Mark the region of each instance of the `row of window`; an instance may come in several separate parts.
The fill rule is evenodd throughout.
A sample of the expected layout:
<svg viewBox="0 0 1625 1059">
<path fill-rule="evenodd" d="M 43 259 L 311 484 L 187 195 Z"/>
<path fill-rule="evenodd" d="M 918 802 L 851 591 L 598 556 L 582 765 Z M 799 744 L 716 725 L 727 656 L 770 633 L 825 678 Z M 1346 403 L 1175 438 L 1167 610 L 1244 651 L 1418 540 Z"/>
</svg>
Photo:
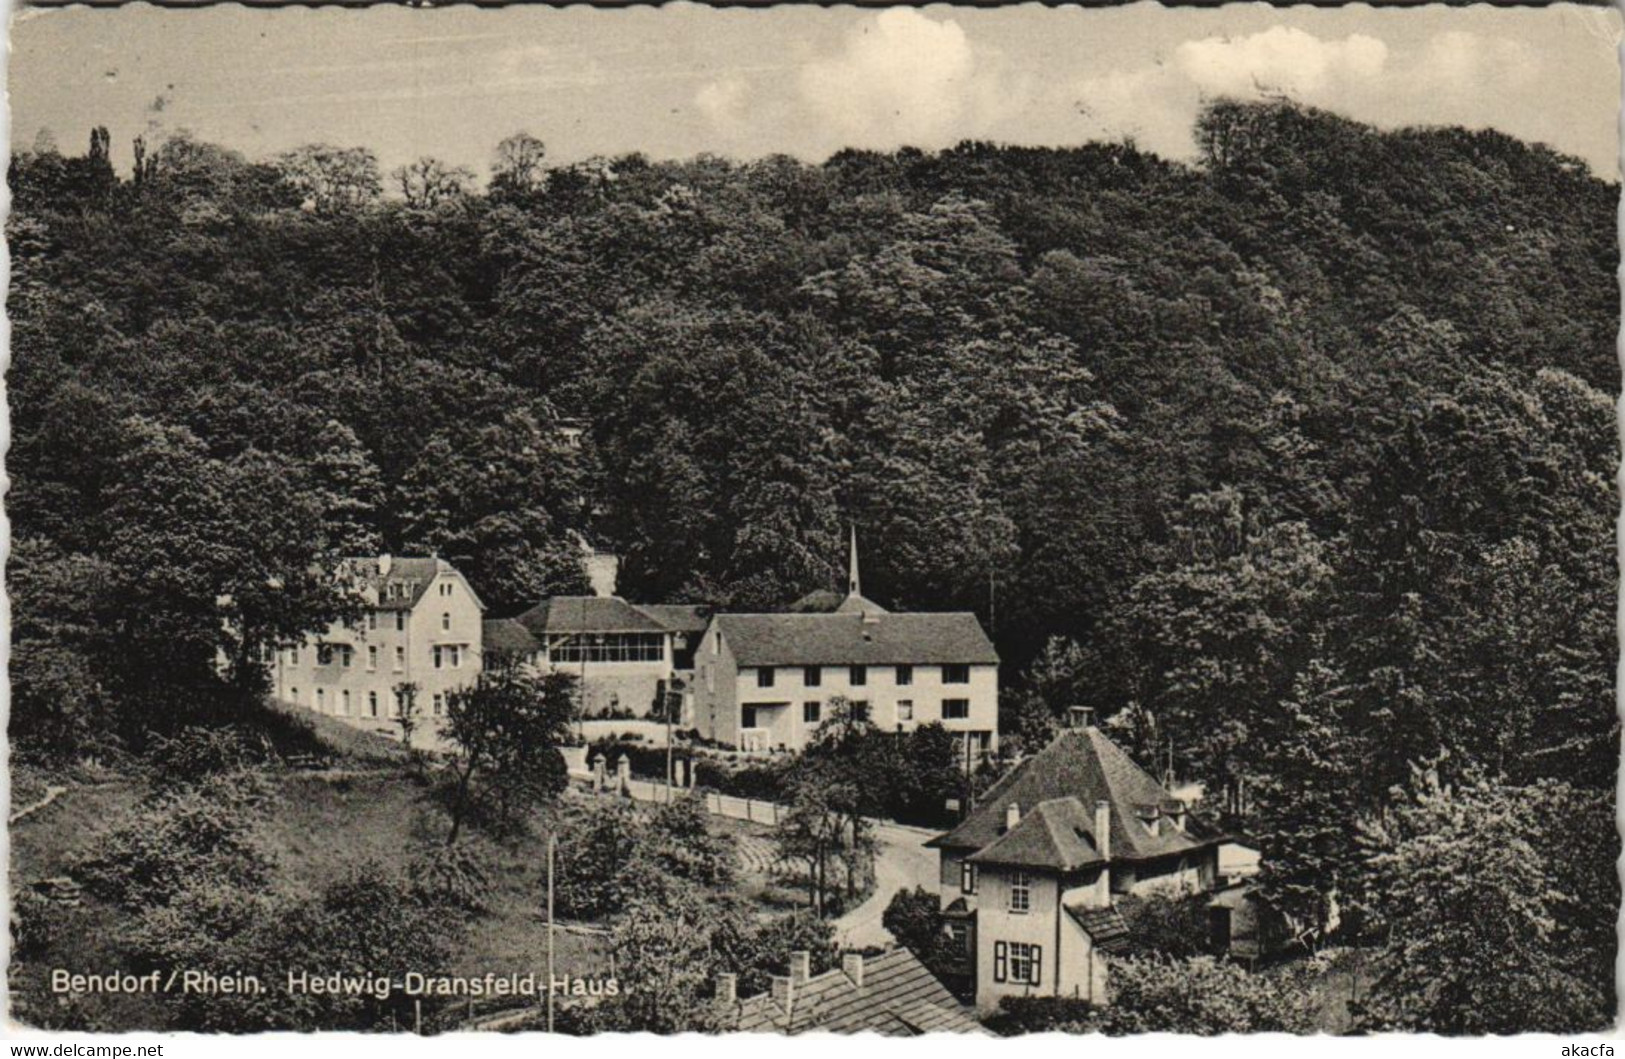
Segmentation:
<svg viewBox="0 0 1625 1059">
<path fill-rule="evenodd" d="M 386 587 L 380 598 L 386 600 L 401 600 L 413 598 L 416 588 L 415 583 L 409 582 L 391 582 Z M 446 580 L 437 583 L 437 594 L 443 598 L 450 598 L 454 593 L 454 586 L 452 581 Z"/>
<path fill-rule="evenodd" d="M 405 611 L 394 611 L 394 619 L 395 631 L 405 631 L 407 614 Z M 376 631 L 380 624 L 380 612 L 372 611 L 367 614 L 367 627 L 369 631 Z M 443 619 L 449 616 L 443 615 Z"/>
<path fill-rule="evenodd" d="M 943 720 L 964 720 L 969 718 L 969 700 L 961 698 L 941 699 L 940 714 Z M 822 701 L 805 701 L 802 707 L 803 724 L 814 725 L 822 720 Z M 916 719 L 914 700 L 905 699 L 896 701 L 896 719 L 900 722 L 910 722 Z M 865 699 L 851 703 L 855 719 L 867 718 L 869 714 L 869 704 Z"/>
<path fill-rule="evenodd" d="M 324 643 L 316 645 L 316 665 L 329 666 L 337 665 L 342 668 L 352 668 L 354 659 L 354 649 L 351 645 Z M 463 645 L 441 645 L 432 647 L 433 668 L 460 668 L 466 653 Z M 407 651 L 404 646 L 396 646 L 394 652 L 392 672 L 404 672 Z M 379 648 L 375 645 L 368 645 L 366 667 L 367 671 L 377 671 L 379 659 Z M 288 648 L 287 657 L 291 665 L 299 666 L 302 653 L 300 648 Z"/>
<path fill-rule="evenodd" d="M 940 700 L 940 714 L 943 720 L 965 720 L 969 718 L 970 704 L 968 699 L 955 698 Z M 741 727 L 747 729 L 758 728 L 761 711 L 774 708 L 781 704 L 744 704 L 741 708 Z M 804 725 L 815 725 L 823 721 L 823 701 L 810 700 L 802 703 L 802 721 Z M 898 722 L 909 722 L 915 720 L 915 709 L 913 700 L 899 700 L 896 704 Z M 870 704 L 865 700 L 857 700 L 850 704 L 853 717 L 859 720 L 869 718 Z"/>
<path fill-rule="evenodd" d="M 968 684 L 970 677 L 970 666 L 966 664 L 950 664 L 941 666 L 941 682 L 945 684 Z M 824 666 L 801 666 L 803 687 L 822 687 Z M 864 665 L 846 666 L 849 686 L 867 686 L 869 667 Z M 756 673 L 757 687 L 774 688 L 777 678 L 777 667 L 766 666 L 757 668 Z M 905 664 L 893 666 L 895 686 L 909 686 L 913 684 L 914 666 Z"/>
<path fill-rule="evenodd" d="M 1010 983 L 1036 985 L 1040 983 L 1042 972 L 1042 946 L 1028 943 L 997 941 L 994 946 L 994 981 L 1000 983 Z"/>
<path fill-rule="evenodd" d="M 347 716 L 352 715 L 352 692 L 347 689 L 341 689 L 332 700 L 340 715 Z M 327 689 L 318 687 L 312 691 L 311 705 L 319 712 L 327 713 L 328 707 Z M 375 718 L 379 717 L 380 697 L 377 691 L 369 691 L 366 696 L 368 716 Z M 432 715 L 438 717 L 443 714 L 445 707 L 445 694 L 435 693 L 432 699 Z M 402 701 L 399 692 L 390 691 L 390 717 L 398 717 L 401 711 Z M 299 702 L 299 687 L 289 687 L 289 699 L 295 703 Z"/>
<path fill-rule="evenodd" d="M 554 664 L 577 662 L 662 662 L 665 657 L 665 633 L 597 633 L 593 634 L 550 635 L 548 647 L 550 661 Z"/>
<path fill-rule="evenodd" d="M 406 631 L 407 611 L 392 611 L 395 630 L 401 632 Z M 367 616 L 366 622 L 368 631 L 377 631 L 380 626 L 380 611 L 370 611 Z M 441 628 L 445 631 L 450 631 L 452 623 L 452 617 L 450 612 L 442 612 L 441 619 Z"/>
</svg>

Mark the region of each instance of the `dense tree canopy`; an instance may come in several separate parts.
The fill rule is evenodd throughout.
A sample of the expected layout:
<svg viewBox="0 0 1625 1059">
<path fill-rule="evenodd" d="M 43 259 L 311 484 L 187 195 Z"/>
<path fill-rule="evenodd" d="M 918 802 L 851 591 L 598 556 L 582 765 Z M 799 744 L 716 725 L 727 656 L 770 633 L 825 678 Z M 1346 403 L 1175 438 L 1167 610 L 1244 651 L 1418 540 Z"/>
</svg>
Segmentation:
<svg viewBox="0 0 1625 1059">
<path fill-rule="evenodd" d="M 1146 761 L 1199 781 L 1264 848 L 1273 895 L 1313 932 L 1362 902 L 1372 865 L 1350 836 L 1392 806 L 1414 763 L 1433 761 L 1502 790 L 1564 781 L 1580 792 L 1612 791 L 1615 760 L 1616 190 L 1572 159 L 1493 131 L 1383 130 L 1284 102 L 1217 103 L 1201 115 L 1195 164 L 1172 163 L 1124 143 L 1025 149 L 970 142 L 940 153 L 841 151 L 827 161 L 610 158 L 557 166 L 529 133 L 497 144 L 488 189 L 432 158 L 385 178 L 368 148 L 314 144 L 264 161 L 182 137 L 142 146 L 133 176 L 114 173 L 103 128 L 80 158 L 43 143 L 12 158 L 12 451 L 17 731 L 30 744 L 93 752 L 207 700 L 217 655 L 228 659 L 238 692 L 253 685 L 256 652 L 343 614 L 348 592 L 323 575 L 343 553 L 434 550 L 456 561 L 498 611 L 583 585 L 578 534 L 621 555 L 624 596 L 761 610 L 835 584 L 847 522 L 862 533 L 866 593 L 887 605 L 975 610 L 1001 649 L 1010 729 L 1041 741 L 1051 712 L 1081 698 L 1119 720 Z M 1612 836 L 1607 804 L 1576 796 L 1573 830 Z"/>
</svg>

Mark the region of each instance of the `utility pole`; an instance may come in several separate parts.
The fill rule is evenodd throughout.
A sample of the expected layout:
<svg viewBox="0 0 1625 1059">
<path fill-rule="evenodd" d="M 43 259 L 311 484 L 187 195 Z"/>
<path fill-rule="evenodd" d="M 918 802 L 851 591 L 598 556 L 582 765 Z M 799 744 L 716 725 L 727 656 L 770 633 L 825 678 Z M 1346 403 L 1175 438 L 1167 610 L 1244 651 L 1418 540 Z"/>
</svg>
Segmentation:
<svg viewBox="0 0 1625 1059">
<path fill-rule="evenodd" d="M 674 779 L 673 734 L 672 713 L 677 695 L 664 680 L 661 684 L 662 704 L 666 722 L 666 799 L 668 806 L 672 801 L 672 787 Z"/>
<path fill-rule="evenodd" d="M 578 607 L 581 627 L 577 632 L 577 639 L 579 655 L 578 700 L 578 736 L 585 745 L 584 724 L 586 708 L 585 684 L 587 661 L 586 610 L 587 606 L 585 597 L 581 597 Z"/>
<path fill-rule="evenodd" d="M 964 735 L 964 816 L 968 817 L 973 807 L 973 789 L 971 758 L 971 745 L 972 735 L 968 730 Z"/>
<path fill-rule="evenodd" d="M 554 911 L 556 827 L 556 821 L 548 837 L 546 860 L 547 886 L 547 943 L 546 1030 L 550 1035 L 554 1030 L 555 923 Z"/>
</svg>

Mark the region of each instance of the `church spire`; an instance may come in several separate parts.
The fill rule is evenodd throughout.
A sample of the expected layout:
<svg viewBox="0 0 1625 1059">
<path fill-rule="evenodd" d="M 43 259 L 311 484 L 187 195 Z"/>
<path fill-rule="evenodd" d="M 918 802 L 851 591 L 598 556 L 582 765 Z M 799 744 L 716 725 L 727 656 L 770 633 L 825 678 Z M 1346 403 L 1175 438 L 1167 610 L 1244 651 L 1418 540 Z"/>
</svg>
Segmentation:
<svg viewBox="0 0 1625 1059">
<path fill-rule="evenodd" d="M 884 608 L 862 596 L 856 529 L 854 523 L 849 530 L 848 594 L 836 609 L 836 613 L 849 614 L 853 613 L 862 614 L 866 623 L 878 620 L 877 615 L 886 613 Z"/>
<path fill-rule="evenodd" d="M 850 538 L 848 584 L 848 594 L 855 596 L 861 596 L 858 549 L 855 524 L 849 524 Z"/>
</svg>

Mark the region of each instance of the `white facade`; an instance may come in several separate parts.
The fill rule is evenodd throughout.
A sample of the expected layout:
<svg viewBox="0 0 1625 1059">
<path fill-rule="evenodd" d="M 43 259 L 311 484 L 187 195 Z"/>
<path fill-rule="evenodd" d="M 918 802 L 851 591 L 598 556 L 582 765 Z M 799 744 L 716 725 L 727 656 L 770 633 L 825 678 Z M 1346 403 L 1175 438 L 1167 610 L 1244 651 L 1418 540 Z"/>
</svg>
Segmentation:
<svg viewBox="0 0 1625 1059">
<path fill-rule="evenodd" d="M 866 706 L 869 719 L 883 731 L 908 731 L 933 722 L 965 737 L 973 756 L 991 752 L 997 748 L 998 666 L 990 663 L 893 662 L 879 663 L 740 665 L 723 623 L 713 620 L 695 656 L 692 721 L 701 735 L 744 750 L 797 750 L 805 746 L 820 723 L 830 715 L 830 702 L 837 698 Z M 794 616 L 783 616 L 793 628 Z"/>
<path fill-rule="evenodd" d="M 368 608 L 354 625 L 336 624 L 298 646 L 277 651 L 270 671 L 274 695 L 279 699 L 364 726 L 385 725 L 399 716 L 400 704 L 396 689 L 406 683 L 416 684 L 418 715 L 429 719 L 444 715 L 447 694 L 475 682 L 482 667 L 482 603 L 456 568 L 442 561 L 409 559 L 391 562 L 387 557 L 379 561 L 381 571 L 364 590 Z"/>
</svg>

